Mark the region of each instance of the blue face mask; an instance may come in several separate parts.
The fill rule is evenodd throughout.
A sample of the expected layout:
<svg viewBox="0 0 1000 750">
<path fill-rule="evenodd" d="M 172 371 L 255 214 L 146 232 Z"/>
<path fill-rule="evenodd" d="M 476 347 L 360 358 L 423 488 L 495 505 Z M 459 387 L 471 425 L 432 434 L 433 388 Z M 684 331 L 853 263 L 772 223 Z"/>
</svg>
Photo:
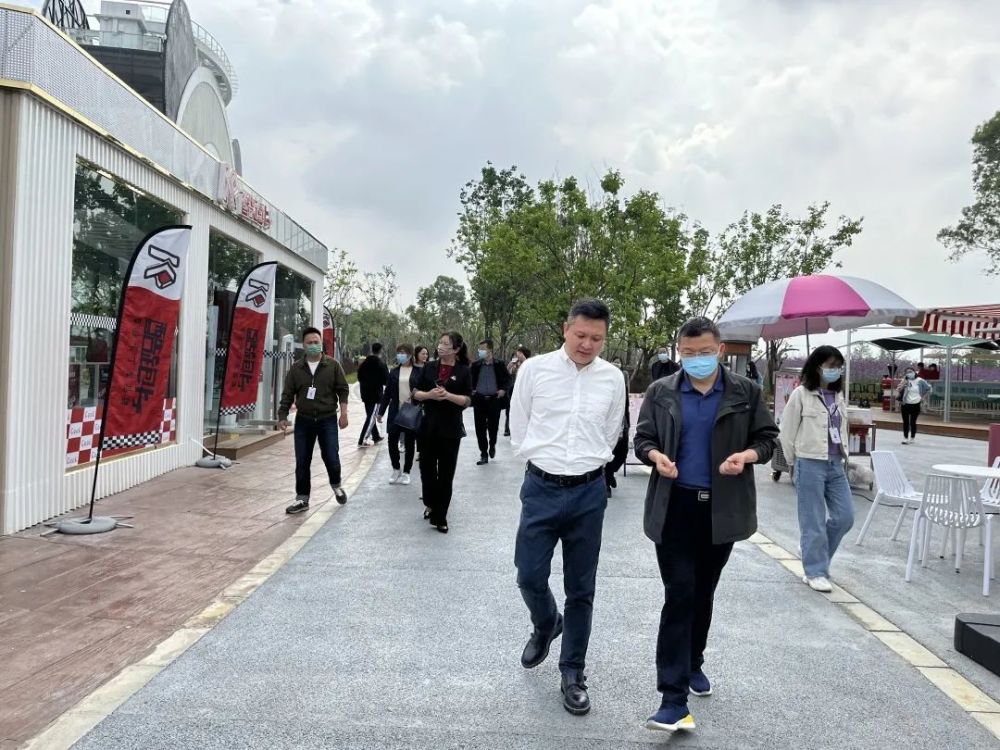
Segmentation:
<svg viewBox="0 0 1000 750">
<path fill-rule="evenodd" d="M 701 355 L 689 357 L 682 357 L 681 362 L 683 370 L 692 378 L 698 380 L 702 380 L 707 378 L 713 374 L 718 368 L 718 355 L 713 354 L 711 355 Z"/>
<path fill-rule="evenodd" d="M 842 372 L 842 368 L 822 368 L 821 373 L 822 380 L 826 383 L 831 383 L 835 382 L 841 378 Z"/>
<path fill-rule="evenodd" d="M 487 358 L 488 352 L 489 351 L 481 349 L 477 350 L 478 359 L 483 360 Z"/>
<path fill-rule="evenodd" d="M 670 358 L 668 353 L 658 353 L 657 357 L 659 362 L 664 363 L 665 363 L 670 360 L 668 359 Z"/>
<path fill-rule="evenodd" d="M 397 362 L 401 365 L 405 365 L 409 360 L 409 356 L 404 353 L 397 353 L 396 358 Z"/>
</svg>

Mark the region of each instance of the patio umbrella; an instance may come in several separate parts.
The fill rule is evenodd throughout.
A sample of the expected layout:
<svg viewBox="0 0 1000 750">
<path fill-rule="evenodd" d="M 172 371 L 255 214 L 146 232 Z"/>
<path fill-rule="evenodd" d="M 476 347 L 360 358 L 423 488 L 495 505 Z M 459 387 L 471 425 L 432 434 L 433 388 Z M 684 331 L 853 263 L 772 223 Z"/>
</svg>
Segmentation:
<svg viewBox="0 0 1000 750">
<path fill-rule="evenodd" d="M 879 284 L 860 278 L 820 274 L 778 280 L 756 287 L 734 302 L 717 322 L 725 337 L 738 340 L 777 339 L 803 335 L 807 337 L 812 333 L 825 333 L 831 330 L 846 330 L 873 324 L 905 324 L 905 320 L 916 316 L 919 312 L 912 304 Z"/>
</svg>

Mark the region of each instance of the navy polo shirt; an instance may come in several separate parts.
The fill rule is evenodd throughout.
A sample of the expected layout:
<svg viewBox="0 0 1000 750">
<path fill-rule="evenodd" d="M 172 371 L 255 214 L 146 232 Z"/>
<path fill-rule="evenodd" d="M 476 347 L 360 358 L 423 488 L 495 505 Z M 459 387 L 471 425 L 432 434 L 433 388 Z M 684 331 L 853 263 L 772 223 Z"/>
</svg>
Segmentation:
<svg viewBox="0 0 1000 750">
<path fill-rule="evenodd" d="M 723 397 L 724 384 L 721 370 L 717 376 L 714 386 L 707 394 L 703 394 L 693 387 L 686 374 L 681 377 L 680 390 L 682 427 L 677 458 L 675 462 L 678 468 L 677 484 L 684 487 L 700 489 L 710 489 L 714 469 L 712 455 L 712 437 L 717 413 Z"/>
</svg>

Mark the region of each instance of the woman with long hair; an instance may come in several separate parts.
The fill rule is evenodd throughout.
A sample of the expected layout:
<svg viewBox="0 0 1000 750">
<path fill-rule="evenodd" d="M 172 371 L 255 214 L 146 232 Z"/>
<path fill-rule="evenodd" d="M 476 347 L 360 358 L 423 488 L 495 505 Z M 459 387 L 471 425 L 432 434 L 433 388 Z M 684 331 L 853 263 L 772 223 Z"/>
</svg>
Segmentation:
<svg viewBox="0 0 1000 750">
<path fill-rule="evenodd" d="M 794 470 L 794 482 L 797 495 L 802 563 L 805 575 L 803 581 L 816 591 L 832 592 L 829 574 L 831 560 L 840 542 L 853 525 L 854 511 L 852 496 L 846 473 L 848 434 L 847 406 L 842 391 L 844 358 L 839 350 L 831 346 L 821 346 L 813 351 L 802 368 L 800 384 L 791 394 L 781 417 L 780 440 L 785 457 Z"/>
<path fill-rule="evenodd" d="M 390 484 L 410 485 L 410 474 L 414 460 L 416 435 L 411 431 L 402 429 L 395 424 L 395 419 L 401 406 L 410 400 L 418 375 L 413 366 L 413 348 L 407 343 L 397 345 L 396 352 L 396 367 L 390 372 L 388 384 L 379 407 L 378 418 L 381 423 L 388 411 L 388 426 L 387 431 L 390 461 L 393 469 Z M 404 443 L 405 461 L 401 469 L 399 443 L 401 437 Z"/>
<path fill-rule="evenodd" d="M 437 359 L 424 366 L 413 394 L 414 399 L 424 405 L 424 416 L 419 441 L 422 494 L 426 508 L 424 516 L 440 533 L 448 533 L 447 513 L 452 499 L 453 483 L 461 441 L 465 435 L 463 412 L 471 403 L 472 387 L 467 346 L 461 335 L 456 332 L 446 332 L 438 339 Z"/>
</svg>

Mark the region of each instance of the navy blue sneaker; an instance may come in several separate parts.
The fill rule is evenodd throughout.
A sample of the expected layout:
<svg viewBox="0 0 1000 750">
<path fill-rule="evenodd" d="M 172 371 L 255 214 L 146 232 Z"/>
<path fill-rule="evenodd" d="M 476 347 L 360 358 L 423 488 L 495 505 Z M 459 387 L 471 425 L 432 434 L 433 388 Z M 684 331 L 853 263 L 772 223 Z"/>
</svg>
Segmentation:
<svg viewBox="0 0 1000 750">
<path fill-rule="evenodd" d="M 667 705 L 662 707 L 646 721 L 645 728 L 650 730 L 672 732 L 679 730 L 691 731 L 696 728 L 694 717 L 690 713 L 686 705 L 681 706 Z"/>
<path fill-rule="evenodd" d="M 711 696 L 712 692 L 711 682 L 701 669 L 691 672 L 689 683 L 689 687 L 691 694 L 701 697 Z"/>
</svg>

